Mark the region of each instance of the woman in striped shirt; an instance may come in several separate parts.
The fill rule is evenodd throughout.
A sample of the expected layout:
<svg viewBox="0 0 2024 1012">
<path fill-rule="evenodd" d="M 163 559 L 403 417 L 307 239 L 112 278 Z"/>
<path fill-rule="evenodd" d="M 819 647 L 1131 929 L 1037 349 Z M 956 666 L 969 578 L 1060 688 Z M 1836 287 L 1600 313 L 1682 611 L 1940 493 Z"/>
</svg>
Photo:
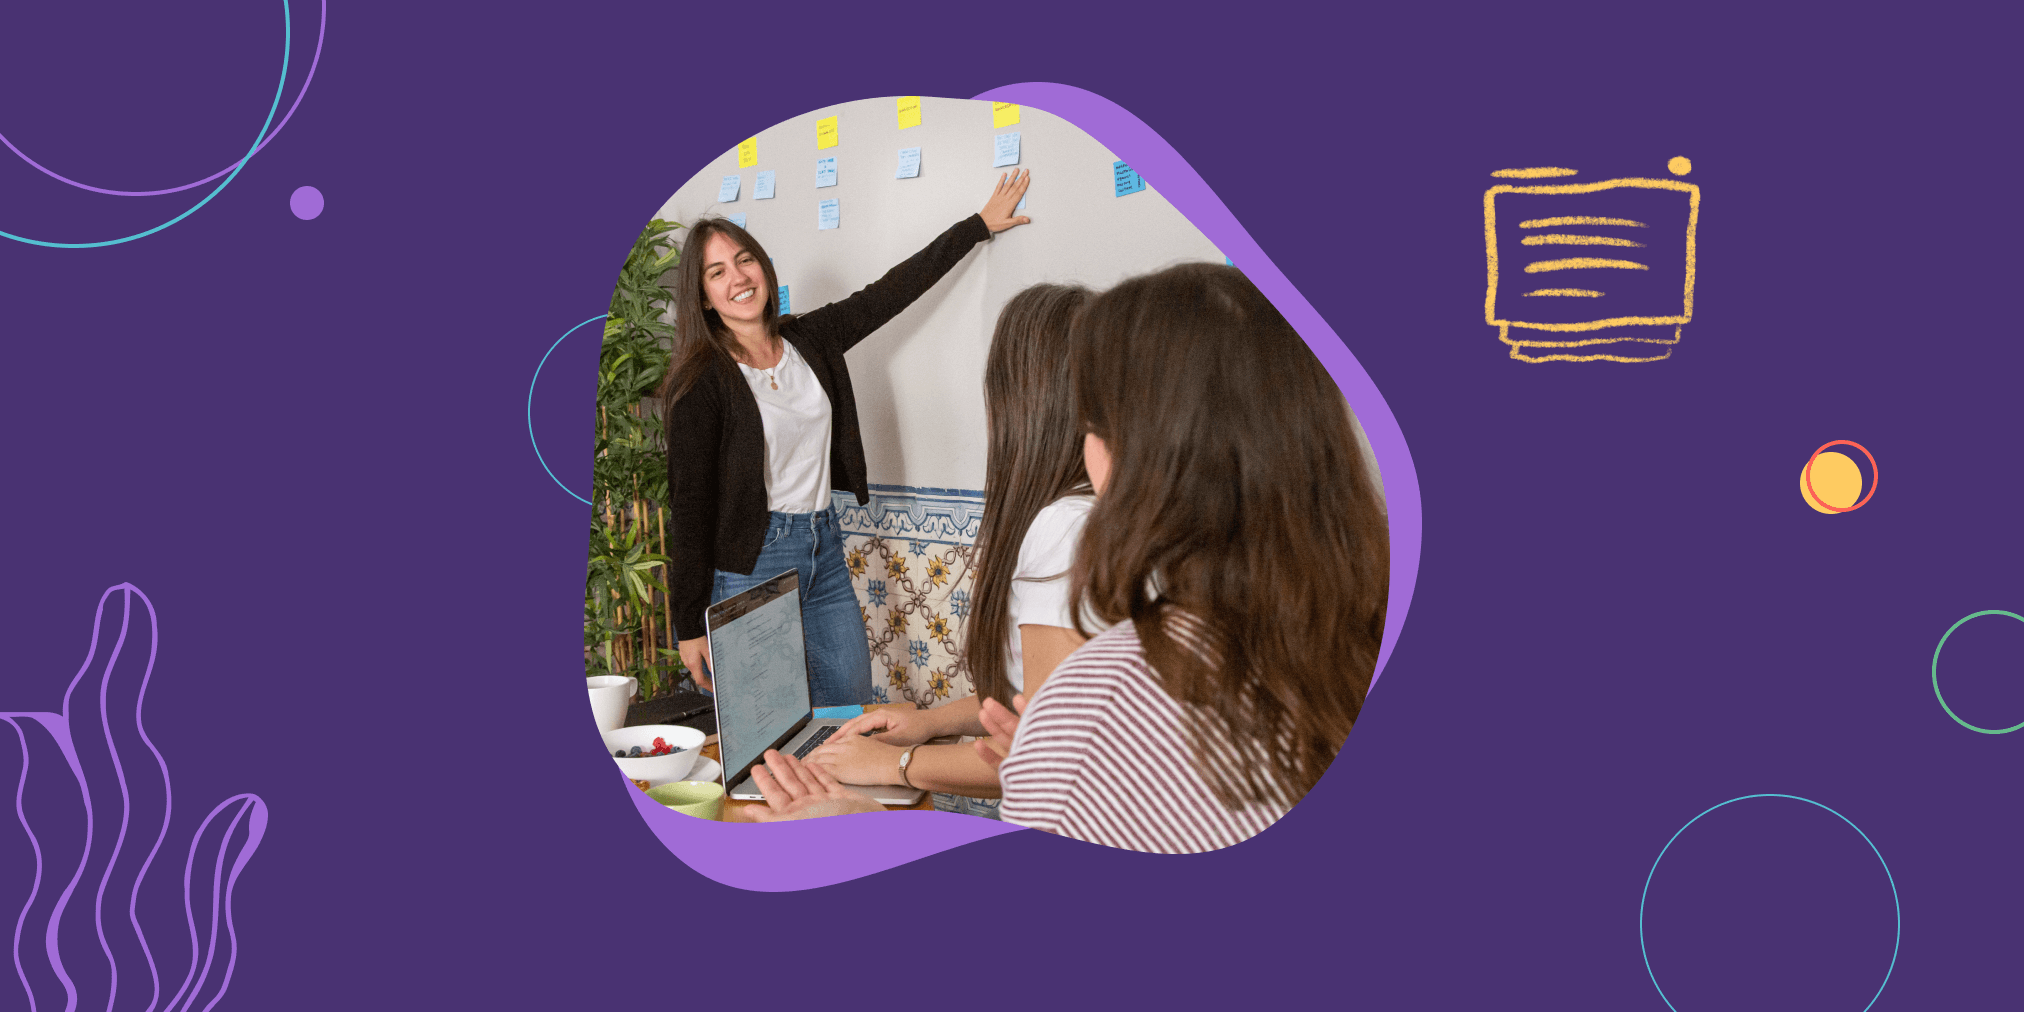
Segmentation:
<svg viewBox="0 0 2024 1012">
<path fill-rule="evenodd" d="M 1072 372 L 1077 406 L 1086 428 L 1084 459 L 1097 496 L 1073 570 L 1071 600 L 1082 600 L 1095 621 L 1115 624 L 1061 663 L 1020 717 L 988 700 L 979 715 L 993 742 L 1013 742 L 999 769 L 1005 820 L 1115 847 L 1163 853 L 1201 853 L 1246 840 L 1276 821 L 1315 784 L 1338 752 L 1360 711 L 1375 666 L 1388 588 L 1388 538 L 1382 504 L 1337 387 L 1289 324 L 1241 273 L 1225 266 L 1183 265 L 1125 282 L 1094 300 L 1075 322 Z M 781 817 L 849 810 L 821 775 L 782 759 L 761 785 L 774 787 Z"/>
</svg>

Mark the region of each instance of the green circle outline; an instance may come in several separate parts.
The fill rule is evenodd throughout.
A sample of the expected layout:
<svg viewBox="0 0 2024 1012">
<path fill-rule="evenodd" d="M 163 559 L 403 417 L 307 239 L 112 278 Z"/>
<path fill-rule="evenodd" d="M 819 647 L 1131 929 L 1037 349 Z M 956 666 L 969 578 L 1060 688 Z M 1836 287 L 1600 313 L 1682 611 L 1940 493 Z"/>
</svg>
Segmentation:
<svg viewBox="0 0 2024 1012">
<path fill-rule="evenodd" d="M 1938 676 L 1938 665 L 1941 652 L 1952 633 L 1972 619 L 1989 615 L 2002 615 L 2024 623 L 2024 615 L 1998 609 L 1992 609 L 1975 612 L 1955 622 L 1942 637 L 1934 651 L 1931 670 L 1934 693 L 1942 708 L 1954 721 L 1971 730 L 1986 734 L 2005 734 L 2024 729 L 2024 722 L 2006 729 L 1988 729 L 1969 723 L 1951 709 L 1940 690 Z"/>
</svg>

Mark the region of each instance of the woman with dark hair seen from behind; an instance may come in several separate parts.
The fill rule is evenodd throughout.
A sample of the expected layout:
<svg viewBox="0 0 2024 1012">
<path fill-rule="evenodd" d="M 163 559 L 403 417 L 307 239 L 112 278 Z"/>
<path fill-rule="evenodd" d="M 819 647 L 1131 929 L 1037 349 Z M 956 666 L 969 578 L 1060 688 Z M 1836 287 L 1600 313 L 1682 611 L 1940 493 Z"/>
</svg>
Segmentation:
<svg viewBox="0 0 2024 1012">
<path fill-rule="evenodd" d="M 833 485 L 869 502 L 864 452 L 845 352 L 904 310 L 990 235 L 1029 221 L 1013 212 L 1028 183 L 1024 174 L 1004 175 L 982 211 L 957 223 L 915 255 L 851 297 L 798 316 L 779 316 L 779 288 L 771 261 L 751 234 L 724 218 L 703 219 L 686 236 L 674 297 L 677 335 L 670 368 L 660 392 L 667 429 L 669 476 L 670 595 L 680 658 L 702 688 L 711 688 L 705 608 L 789 569 L 797 569 L 813 706 L 864 704 L 871 696 L 870 665 L 861 608 L 850 581 L 830 493 Z"/>
<path fill-rule="evenodd" d="M 881 709 L 853 719 L 807 758 L 845 784 L 902 784 L 972 797 L 998 797 L 997 772 L 970 745 L 922 743 L 943 735 L 986 735 L 978 719 L 980 701 L 991 698 L 1009 706 L 1015 694 L 1033 695 L 1056 666 L 1084 641 L 1069 608 L 1069 572 L 1084 522 L 1094 501 L 1083 459 L 1081 434 L 1069 379 L 1069 328 L 1074 315 L 1092 296 L 1088 289 L 1042 283 L 1018 293 L 1003 307 L 995 327 L 983 378 L 987 427 L 986 510 L 978 535 L 972 611 L 965 628 L 964 656 L 976 693 L 929 710 Z M 913 751 L 902 775 L 898 759 Z"/>
<path fill-rule="evenodd" d="M 1120 848 L 1167 853 L 1202 852 L 1240 843 L 1272 824 L 1313 787 L 1340 749 L 1358 716 L 1373 674 L 1384 623 L 1389 576 L 1388 536 L 1382 503 L 1352 430 L 1343 397 L 1312 353 L 1274 307 L 1233 267 L 1184 265 L 1124 282 L 1091 302 L 1075 325 L 1073 381 L 1085 435 L 1085 460 L 1097 496 L 1074 567 L 1071 593 L 1100 621 L 1115 622 L 1057 668 L 1020 716 L 986 700 L 979 721 L 997 737 L 976 744 L 988 762 L 1012 741 L 999 769 L 1005 820 Z M 774 754 L 762 783 L 779 818 L 859 810 L 822 771 Z"/>
</svg>

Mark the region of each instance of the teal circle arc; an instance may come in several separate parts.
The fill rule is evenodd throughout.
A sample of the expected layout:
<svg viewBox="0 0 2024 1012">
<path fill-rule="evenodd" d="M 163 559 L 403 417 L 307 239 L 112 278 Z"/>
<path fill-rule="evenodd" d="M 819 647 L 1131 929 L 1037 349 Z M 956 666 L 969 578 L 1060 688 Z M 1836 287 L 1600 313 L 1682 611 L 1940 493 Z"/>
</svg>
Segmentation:
<svg viewBox="0 0 2024 1012">
<path fill-rule="evenodd" d="M 1640 901 L 1638 920 L 1640 948 L 1649 977 L 1668 1009 L 1679 1012 L 1658 982 L 1650 961 L 1645 932 L 1645 912 L 1652 880 L 1660 864 L 1674 842 L 1693 824 L 1714 811 L 1738 802 L 1759 798 L 1782 798 L 1804 802 L 1828 812 L 1856 831 L 1877 858 L 1884 871 L 1892 892 L 1895 915 L 1895 932 L 1892 955 L 1882 982 L 1870 1001 L 1860 1012 L 1868 1012 L 1882 995 L 1894 970 L 1902 942 L 1902 903 L 1889 866 L 1872 840 L 1848 818 L 1830 807 L 1808 798 L 1788 794 L 1760 793 L 1733 798 L 1711 807 L 1697 815 L 1676 831 L 1661 850 L 1648 875 Z"/>
<path fill-rule="evenodd" d="M 591 501 L 564 485 L 547 464 L 539 448 L 532 421 L 532 405 L 535 391 L 542 368 L 555 349 L 569 336 L 586 325 L 607 318 L 608 314 L 598 314 L 575 325 L 558 338 L 544 354 L 531 380 L 527 403 L 527 421 L 530 440 L 537 458 L 550 478 L 567 493 L 587 505 L 594 505 Z"/>
<path fill-rule="evenodd" d="M 1966 616 L 1954 623 L 1941 638 L 1933 654 L 1931 669 L 1933 690 L 1942 708 L 1954 721 L 1971 730 L 1985 734 L 2005 734 L 2024 729 L 2024 722 L 2007 728 L 1995 729 L 1980 727 L 1965 720 L 1952 710 L 1940 689 L 1938 666 L 1941 653 L 1951 635 L 1972 619 L 1992 615 L 2001 615 L 2024 623 L 2024 616 L 2004 610 L 1991 609 L 1976 612 Z"/>
<path fill-rule="evenodd" d="M 272 123 L 285 91 L 289 61 L 292 54 L 292 23 L 287 0 L 282 0 L 284 28 L 284 48 L 280 78 L 268 114 L 250 148 L 221 182 L 193 206 L 167 221 L 141 232 L 121 238 L 91 242 L 58 242 L 31 238 L 0 230 L 0 236 L 26 244 L 51 248 L 81 249 L 114 246 L 147 237 L 170 227 L 187 218 L 206 205 L 229 185 L 258 150 Z"/>
</svg>

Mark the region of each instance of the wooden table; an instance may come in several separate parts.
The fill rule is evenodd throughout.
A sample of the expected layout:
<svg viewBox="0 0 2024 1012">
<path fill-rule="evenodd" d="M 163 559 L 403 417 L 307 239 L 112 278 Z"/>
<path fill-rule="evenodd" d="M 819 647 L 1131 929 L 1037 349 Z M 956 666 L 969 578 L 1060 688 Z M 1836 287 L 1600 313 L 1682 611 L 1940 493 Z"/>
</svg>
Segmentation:
<svg viewBox="0 0 2024 1012">
<path fill-rule="evenodd" d="M 727 797 L 724 806 L 722 822 L 749 822 L 753 820 L 749 812 L 753 807 L 765 807 L 765 801 L 739 801 Z M 934 810 L 933 794 L 924 794 L 919 802 L 910 806 L 885 806 L 889 811 L 908 810 Z M 713 760 L 721 761 L 719 746 L 714 737 L 701 748 L 701 754 Z M 911 703 L 892 704 L 869 704 L 864 707 L 866 711 L 887 708 L 914 709 Z"/>
</svg>

